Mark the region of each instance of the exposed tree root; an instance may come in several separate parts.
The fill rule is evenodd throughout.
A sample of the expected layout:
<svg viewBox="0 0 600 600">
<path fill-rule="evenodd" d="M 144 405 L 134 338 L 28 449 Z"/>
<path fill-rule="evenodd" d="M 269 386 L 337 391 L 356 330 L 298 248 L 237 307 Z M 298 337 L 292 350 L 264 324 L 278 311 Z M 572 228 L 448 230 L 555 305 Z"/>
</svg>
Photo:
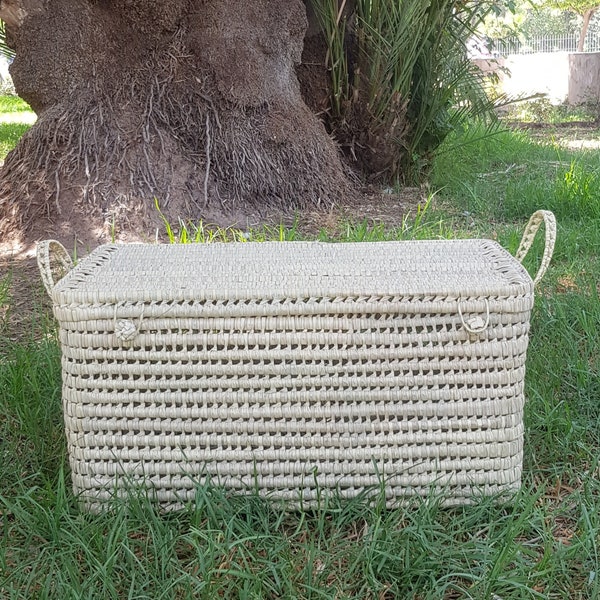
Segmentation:
<svg viewBox="0 0 600 600">
<path fill-rule="evenodd" d="M 151 53 L 135 70 L 112 81 L 104 75 L 73 88 L 64 100 L 42 111 L 36 124 L 4 162 L 0 184 L 0 235 L 8 236 L 29 231 L 42 217 L 46 222 L 45 231 L 52 231 L 52 225 L 83 219 L 106 229 L 152 227 L 159 217 L 151 214 L 155 197 L 168 219 L 200 219 L 212 210 L 238 212 L 246 207 L 282 208 L 332 205 L 351 191 L 336 148 L 319 121 L 302 102 L 297 90 L 288 97 L 277 95 L 260 102 L 242 102 L 221 92 L 215 72 L 203 67 L 188 49 L 184 31 L 172 35 L 170 44 Z"/>
</svg>

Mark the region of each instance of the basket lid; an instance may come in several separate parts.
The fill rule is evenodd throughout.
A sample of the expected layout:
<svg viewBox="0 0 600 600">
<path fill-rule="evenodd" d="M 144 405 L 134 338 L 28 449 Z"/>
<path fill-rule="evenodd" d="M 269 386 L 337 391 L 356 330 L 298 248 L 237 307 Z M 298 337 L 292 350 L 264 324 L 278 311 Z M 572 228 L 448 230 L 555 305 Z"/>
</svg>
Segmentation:
<svg viewBox="0 0 600 600">
<path fill-rule="evenodd" d="M 334 297 L 353 296 L 439 295 L 482 296 L 533 293 L 533 282 L 522 265 L 493 240 L 462 240 L 344 243 L 304 242 L 252 242 L 223 244 L 159 245 L 141 244 L 100 246 L 84 259 L 55 286 L 52 294 L 55 304 L 135 301 L 155 302 L 178 300 Z"/>
</svg>

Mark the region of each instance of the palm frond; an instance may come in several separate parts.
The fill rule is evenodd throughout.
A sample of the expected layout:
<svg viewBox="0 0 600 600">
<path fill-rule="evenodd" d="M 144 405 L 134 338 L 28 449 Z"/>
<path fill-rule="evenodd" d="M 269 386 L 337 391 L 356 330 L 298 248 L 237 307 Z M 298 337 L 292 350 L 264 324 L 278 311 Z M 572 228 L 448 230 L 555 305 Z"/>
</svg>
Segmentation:
<svg viewBox="0 0 600 600">
<path fill-rule="evenodd" d="M 0 54 L 4 55 L 5 57 L 10 58 L 14 57 L 14 51 L 7 45 L 6 40 L 6 34 L 5 23 L 0 19 Z"/>
</svg>

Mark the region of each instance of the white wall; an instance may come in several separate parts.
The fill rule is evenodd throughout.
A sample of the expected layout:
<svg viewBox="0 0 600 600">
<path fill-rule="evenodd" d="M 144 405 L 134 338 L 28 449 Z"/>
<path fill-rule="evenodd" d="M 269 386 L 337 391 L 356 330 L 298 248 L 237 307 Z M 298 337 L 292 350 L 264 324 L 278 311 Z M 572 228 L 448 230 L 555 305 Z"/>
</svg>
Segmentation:
<svg viewBox="0 0 600 600">
<path fill-rule="evenodd" d="M 523 55 L 510 55 L 505 58 L 504 63 L 506 67 L 510 72 L 502 78 L 502 89 L 508 94 L 514 96 L 525 94 L 527 95 L 545 93 L 551 101 L 561 103 L 566 101 L 569 93 L 569 52 L 556 52 L 554 53 L 546 53 Z"/>
<path fill-rule="evenodd" d="M 4 55 L 0 53 L 0 83 L 9 80 L 10 78 L 8 67 L 9 65 L 8 61 Z"/>
</svg>

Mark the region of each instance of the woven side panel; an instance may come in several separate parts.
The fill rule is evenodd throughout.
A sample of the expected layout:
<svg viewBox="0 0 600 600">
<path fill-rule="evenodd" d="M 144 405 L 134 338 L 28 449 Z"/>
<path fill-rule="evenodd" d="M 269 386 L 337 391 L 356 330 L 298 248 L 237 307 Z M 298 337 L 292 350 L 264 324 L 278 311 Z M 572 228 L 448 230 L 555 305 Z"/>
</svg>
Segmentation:
<svg viewBox="0 0 600 600">
<path fill-rule="evenodd" d="M 428 495 L 432 487 L 444 490 L 448 503 L 469 502 L 474 494 L 516 490 L 521 478 L 523 383 L 531 298 L 492 298 L 489 328 L 477 335 L 468 334 L 455 310 L 452 314 L 441 299 L 421 302 L 377 298 L 353 303 L 328 302 L 291 304 L 287 315 L 271 304 L 257 316 L 248 315 L 248 303 L 219 304 L 216 316 L 207 316 L 204 309 L 179 302 L 177 308 L 154 305 L 93 306 L 95 319 L 88 313 L 60 321 L 63 358 L 65 420 L 75 489 L 86 497 L 91 505 L 143 480 L 160 503 L 172 507 L 193 498 L 195 485 L 207 477 L 235 489 L 253 488 L 276 498 L 312 503 L 322 491 L 335 489 L 343 496 L 354 496 L 366 487 L 384 485 L 390 503 L 412 495 Z M 483 311 L 486 304 L 479 298 L 462 298 L 464 314 Z M 135 330 L 132 339 L 120 338 L 115 329 L 122 319 L 130 319 Z M 445 308 L 438 313 L 431 309 L 440 303 Z"/>
</svg>

